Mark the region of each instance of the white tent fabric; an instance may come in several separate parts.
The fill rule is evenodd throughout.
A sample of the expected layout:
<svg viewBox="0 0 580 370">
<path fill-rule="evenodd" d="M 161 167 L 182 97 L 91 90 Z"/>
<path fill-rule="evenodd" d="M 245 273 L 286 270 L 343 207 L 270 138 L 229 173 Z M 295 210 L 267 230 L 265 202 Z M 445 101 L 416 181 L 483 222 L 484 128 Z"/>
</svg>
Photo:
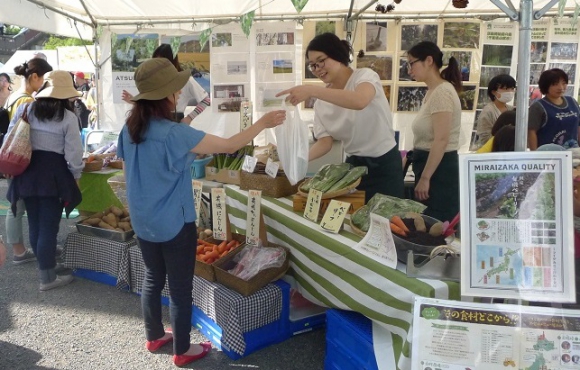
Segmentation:
<svg viewBox="0 0 580 370">
<path fill-rule="evenodd" d="M 372 0 L 310 0 L 299 14 L 290 0 L 242 0 L 198 1 L 166 0 L 161 3 L 151 0 L 3 0 L 0 15 L 0 22 L 33 28 L 42 31 L 72 37 L 81 37 L 88 40 L 93 38 L 93 29 L 91 25 L 109 27 L 113 30 L 116 25 L 132 26 L 140 25 L 144 28 L 153 28 L 159 33 L 165 30 L 174 31 L 180 29 L 182 34 L 203 30 L 203 23 L 210 23 L 228 18 L 236 18 L 250 11 L 256 10 L 256 20 L 279 19 L 290 19 L 294 17 L 313 18 L 330 18 L 343 17 L 348 14 L 352 4 L 352 15 L 370 5 L 362 14 L 366 17 L 376 17 L 375 4 Z M 419 7 L 417 0 L 405 0 L 397 4 L 394 11 L 384 17 L 407 19 L 430 16 L 434 17 L 447 16 L 504 15 L 490 0 L 471 0 L 467 8 L 463 9 L 453 8 L 451 0 L 422 0 Z M 579 0 L 566 0 L 566 11 L 573 12 Z M 539 9 L 547 4 L 550 0 L 534 0 L 534 8 Z M 516 8 L 520 5 L 514 1 Z"/>
</svg>

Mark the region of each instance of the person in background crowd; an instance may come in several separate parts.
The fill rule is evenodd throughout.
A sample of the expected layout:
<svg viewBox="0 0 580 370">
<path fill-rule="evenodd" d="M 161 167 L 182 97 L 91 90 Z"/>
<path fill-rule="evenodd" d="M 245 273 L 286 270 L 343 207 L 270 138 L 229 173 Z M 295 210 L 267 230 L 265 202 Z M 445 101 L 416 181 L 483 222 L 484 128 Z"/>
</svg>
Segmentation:
<svg viewBox="0 0 580 370">
<path fill-rule="evenodd" d="M 74 73 L 74 84 L 77 90 L 78 91 L 82 92 L 82 97 L 85 98 L 87 94 L 90 89 L 90 85 L 88 81 L 85 77 L 84 73 L 79 71 Z"/>
<path fill-rule="evenodd" d="M 231 153 L 244 146 L 264 129 L 276 127 L 285 120 L 286 114 L 283 109 L 267 113 L 247 129 L 227 139 L 208 134 L 172 120 L 181 91 L 191 76 L 190 70 L 178 71 L 167 58 L 153 58 L 143 62 L 135 71 L 134 78 L 139 94 L 131 98 L 134 104 L 118 139 L 117 157 L 123 158 L 128 200 L 132 222 L 142 254 L 145 267 L 142 295 L 142 306 L 145 325 L 146 347 L 151 353 L 173 340 L 174 364 L 182 366 L 205 356 L 211 349 L 210 343 L 190 344 L 193 278 L 195 262 L 195 245 L 197 238 L 196 219 L 191 182 L 190 166 L 197 155 L 219 152 Z M 170 315 L 172 330 L 164 330 L 162 320 L 161 293 L 167 279 L 169 285 L 170 295 Z"/>
<path fill-rule="evenodd" d="M 561 69 L 554 68 L 543 72 L 540 76 L 538 83 L 541 93 L 544 94 L 544 98 L 538 100 L 529 107 L 528 132 L 528 146 L 530 150 L 536 150 L 539 146 L 550 143 L 558 144 L 566 148 L 577 148 L 580 140 L 578 126 L 580 123 L 580 107 L 574 98 L 565 95 L 568 84 L 568 75 Z"/>
<path fill-rule="evenodd" d="M 499 115 L 493 126 L 491 130 L 491 137 L 482 147 L 477 150 L 477 153 L 487 153 L 492 151 L 495 136 L 503 127 L 511 125 L 515 127 L 516 121 L 516 113 L 515 109 L 513 110 L 508 110 Z"/>
<path fill-rule="evenodd" d="M 47 56 L 43 53 L 39 51 L 37 51 L 33 53 L 33 60 L 34 58 L 43 59 L 41 60 L 47 61 Z"/>
<path fill-rule="evenodd" d="M 515 147 L 515 125 L 506 125 L 499 129 L 493 138 L 494 138 L 491 150 L 493 152 L 509 152 L 514 151 Z"/>
<path fill-rule="evenodd" d="M 8 74 L 4 73 L 0 73 L 0 107 L 3 107 L 12 91 L 12 90 L 11 86 L 12 82 Z"/>
<path fill-rule="evenodd" d="M 310 85 L 301 85 L 279 92 L 276 96 L 288 95 L 285 100 L 295 105 L 313 98 L 317 99 L 314 105 L 314 135 L 317 140 L 311 148 L 309 154 L 309 161 L 321 157 L 330 151 L 334 140 L 340 140 L 347 156 L 346 162 L 356 166 L 367 166 L 368 174 L 363 177 L 357 189 L 365 191 L 366 203 L 377 193 L 399 197 L 404 197 L 404 180 L 401 157 L 395 137 L 390 107 L 377 73 L 368 68 L 352 69 L 349 65 L 353 53 L 351 45 L 345 40 L 341 40 L 333 33 L 324 33 L 311 40 L 306 50 L 306 57 L 310 71 L 327 85 L 325 87 Z"/>
<path fill-rule="evenodd" d="M 11 95 L 6 104 L 13 104 L 9 110 L 9 114 L 12 121 L 18 108 L 23 104 L 35 102 L 32 95 L 42 87 L 45 73 L 53 70 L 46 60 L 38 58 L 34 58 L 14 68 L 15 75 L 22 77 L 23 81 L 20 88 Z M 13 248 L 13 264 L 19 264 L 36 260 L 35 254 L 24 246 L 23 229 L 22 217 L 25 211 L 25 206 L 23 200 L 17 200 L 15 213 L 12 206 L 7 211 L 5 222 L 6 231 L 5 242 Z M 12 180 L 9 180 L 9 187 Z"/>
<path fill-rule="evenodd" d="M 461 106 L 458 93 L 462 88 L 461 76 L 458 63 L 454 57 L 450 57 L 448 67 L 441 71 L 443 64 L 443 54 L 435 43 L 425 41 L 417 44 L 407 51 L 407 68 L 411 77 L 417 81 L 426 83 L 428 89 L 420 110 L 412 124 L 414 138 L 413 161 L 413 171 L 415 175 L 415 198 L 428 206 L 423 213 L 440 220 L 451 220 L 459 211 L 459 179 L 458 154 L 461 117 Z"/>
<path fill-rule="evenodd" d="M 513 100 L 515 93 L 516 82 L 514 78 L 506 74 L 502 74 L 492 78 L 488 84 L 487 95 L 491 101 L 487 104 L 484 107 L 480 114 L 477 126 L 478 144 L 479 147 L 483 146 L 491 138 L 491 129 L 500 114 L 506 111 L 514 109 L 514 107 L 508 103 Z"/>
<path fill-rule="evenodd" d="M 190 77 L 187 83 L 182 90 L 182 93 L 177 104 L 177 112 L 174 121 L 189 124 L 211 104 L 210 98 L 206 91 L 197 83 L 193 77 Z M 174 56 L 170 44 L 161 44 L 153 53 L 152 58 L 164 58 L 170 61 L 178 71 L 182 71 L 177 55 Z M 130 93 L 123 89 L 122 98 L 125 102 L 131 103 L 132 97 Z M 196 105 L 193 111 L 191 111 L 186 117 L 184 114 L 186 107 L 192 103 Z"/>
<path fill-rule="evenodd" d="M 43 76 L 44 83 L 36 95 L 36 101 L 19 107 L 11 122 L 9 130 L 12 130 L 21 117 L 25 114 L 30 125 L 30 140 L 32 147 L 32 157 L 29 165 L 21 175 L 15 176 L 9 186 L 7 197 L 14 213 L 18 201 L 24 201 L 28 218 L 30 243 L 38 261 L 40 284 L 40 291 L 46 291 L 66 285 L 73 280 L 72 275 L 56 275 L 56 264 L 57 236 L 64 207 L 67 217 L 80 202 L 82 198 L 78 184 L 84 164 L 82 160 L 83 151 L 76 118 L 70 107 L 69 99 L 81 95 L 75 89 L 67 71 L 51 71 Z"/>
</svg>

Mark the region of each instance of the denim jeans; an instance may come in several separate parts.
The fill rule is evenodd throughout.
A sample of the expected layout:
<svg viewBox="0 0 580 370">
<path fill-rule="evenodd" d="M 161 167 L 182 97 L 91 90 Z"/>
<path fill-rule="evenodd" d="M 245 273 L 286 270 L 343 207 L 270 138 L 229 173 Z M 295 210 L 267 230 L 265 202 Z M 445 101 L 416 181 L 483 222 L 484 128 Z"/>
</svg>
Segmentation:
<svg viewBox="0 0 580 370">
<path fill-rule="evenodd" d="M 197 231 L 195 223 L 186 223 L 176 237 L 166 242 L 151 242 L 138 238 L 139 246 L 141 250 L 145 267 L 145 276 L 143 282 L 141 301 L 145 325 L 145 332 L 147 340 L 157 340 L 165 334 L 162 322 L 161 295 L 167 278 L 170 294 L 170 318 L 174 340 L 173 344 L 174 354 L 180 355 L 186 352 L 190 346 L 190 334 L 191 328 L 193 277 L 195 262 Z"/>
<path fill-rule="evenodd" d="M 62 215 L 63 207 L 62 201 L 57 197 L 29 197 L 23 199 L 25 204 L 28 216 L 30 244 L 37 258 L 39 270 L 46 270 L 55 268 L 56 264 L 56 254 L 57 237 L 59 230 L 59 226 Z"/>
<path fill-rule="evenodd" d="M 23 236 L 23 220 L 22 220 L 25 210 L 25 205 L 22 199 L 21 199 L 16 202 L 17 207 L 16 214 L 13 214 L 11 207 L 8 207 L 7 213 L 5 221 L 6 232 L 6 236 L 4 240 L 8 245 L 12 246 L 12 244 L 24 243 Z M 8 179 L 8 185 L 10 186 L 12 179 Z"/>
</svg>

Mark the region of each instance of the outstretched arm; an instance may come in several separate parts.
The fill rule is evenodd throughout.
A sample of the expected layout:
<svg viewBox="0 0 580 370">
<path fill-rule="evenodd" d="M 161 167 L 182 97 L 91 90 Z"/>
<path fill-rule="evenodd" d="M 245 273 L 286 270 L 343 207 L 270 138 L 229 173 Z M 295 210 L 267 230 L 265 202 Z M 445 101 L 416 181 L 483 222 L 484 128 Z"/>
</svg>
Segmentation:
<svg viewBox="0 0 580 370">
<path fill-rule="evenodd" d="M 292 104 L 296 105 L 311 98 L 316 98 L 347 109 L 360 110 L 364 109 L 372 100 L 376 93 L 375 87 L 370 82 L 362 82 L 356 86 L 354 90 L 350 90 L 327 88 L 319 86 L 307 85 L 301 85 L 279 92 L 276 96 L 288 95 L 285 100 Z"/>
</svg>

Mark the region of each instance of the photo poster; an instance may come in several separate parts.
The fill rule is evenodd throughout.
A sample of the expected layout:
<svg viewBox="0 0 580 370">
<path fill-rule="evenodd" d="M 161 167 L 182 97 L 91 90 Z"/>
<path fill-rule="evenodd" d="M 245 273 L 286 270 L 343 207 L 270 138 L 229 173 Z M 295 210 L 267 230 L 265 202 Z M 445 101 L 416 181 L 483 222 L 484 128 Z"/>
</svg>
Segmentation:
<svg viewBox="0 0 580 370">
<path fill-rule="evenodd" d="M 387 21 L 383 22 L 367 22 L 365 29 L 365 48 L 366 52 L 386 52 L 388 43 L 387 32 Z"/>
<path fill-rule="evenodd" d="M 254 109 L 261 112 L 268 112 L 277 109 L 283 109 L 282 106 L 285 96 L 275 97 L 276 94 L 281 91 L 294 87 L 295 83 L 292 81 L 287 81 L 285 82 L 258 82 L 255 84 L 256 102 Z M 286 107 L 288 109 L 292 108 L 291 104 L 287 104 Z"/>
<path fill-rule="evenodd" d="M 437 44 L 438 36 L 439 24 L 427 24 L 429 23 L 421 24 L 414 23 L 410 24 L 401 24 L 401 51 L 407 51 L 416 44 L 423 41 L 430 41 Z"/>
<path fill-rule="evenodd" d="M 427 86 L 399 86 L 398 90 L 397 111 L 402 112 L 417 112 L 420 110 L 423 100 L 426 95 L 427 91 Z"/>
<path fill-rule="evenodd" d="M 218 26 L 213 29 L 209 42 L 210 46 L 212 101 L 211 105 L 213 113 L 239 112 L 241 103 L 244 97 L 251 100 L 250 81 L 250 39 L 246 37 L 238 23 Z"/>
<path fill-rule="evenodd" d="M 580 312 L 576 310 L 516 305 L 475 303 L 432 299 L 434 298 L 416 297 L 414 307 L 411 358 L 413 370 L 463 370 L 550 369 L 580 369 Z"/>
<path fill-rule="evenodd" d="M 523 299 L 529 301 L 558 302 L 575 302 L 574 255 L 574 243 L 571 200 L 572 194 L 572 153 L 567 151 L 559 152 L 535 152 L 524 152 L 473 154 L 460 155 L 460 179 L 462 252 L 461 257 L 462 268 L 461 293 L 465 296 Z"/>
<path fill-rule="evenodd" d="M 298 42 L 296 32 L 296 26 L 295 22 L 260 22 L 255 25 L 256 52 L 294 52 L 296 43 Z"/>
<path fill-rule="evenodd" d="M 159 38 L 158 34 L 112 34 L 111 47 L 112 74 L 113 82 L 113 103 L 124 103 L 121 98 L 124 89 L 133 95 L 139 94 L 135 85 L 133 76 L 136 68 L 145 60 L 151 58 L 154 51 L 159 45 Z"/>
<path fill-rule="evenodd" d="M 256 53 L 256 64 L 255 68 L 256 74 L 256 83 L 277 82 L 295 82 L 295 75 L 297 72 L 297 67 L 301 68 L 296 65 L 295 54 L 294 52 L 271 52 L 267 53 Z"/>
</svg>

